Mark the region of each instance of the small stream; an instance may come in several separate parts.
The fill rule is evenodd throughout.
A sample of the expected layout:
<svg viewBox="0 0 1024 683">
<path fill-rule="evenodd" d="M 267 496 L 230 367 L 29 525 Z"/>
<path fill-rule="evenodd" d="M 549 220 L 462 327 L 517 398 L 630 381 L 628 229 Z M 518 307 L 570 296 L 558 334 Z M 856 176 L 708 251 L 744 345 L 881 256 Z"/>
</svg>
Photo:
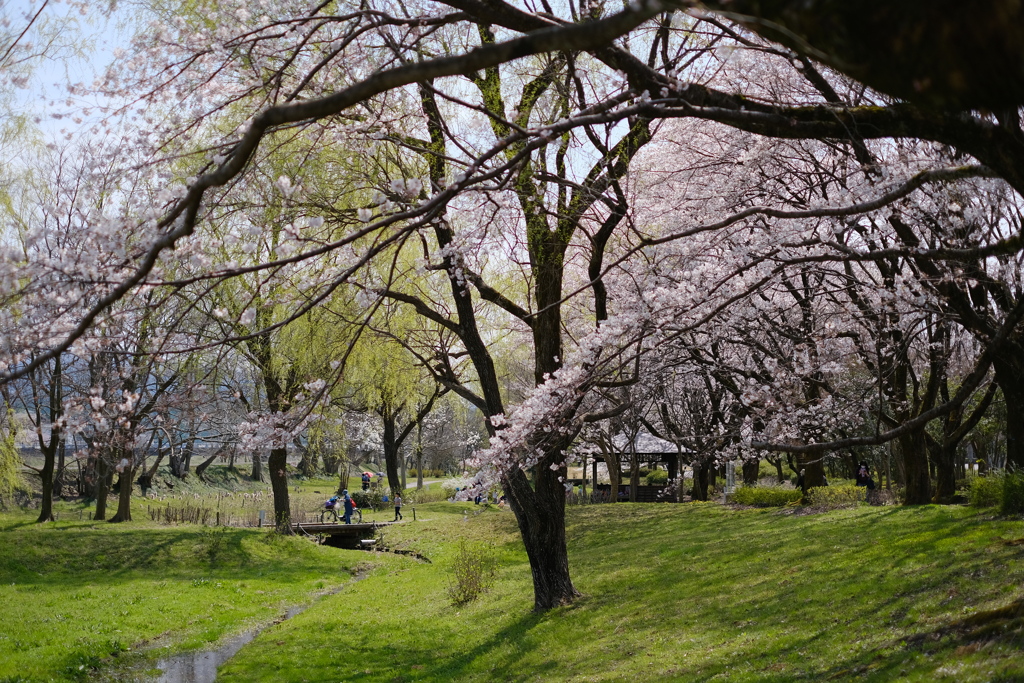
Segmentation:
<svg viewBox="0 0 1024 683">
<path fill-rule="evenodd" d="M 268 626 L 261 629 L 247 631 L 228 640 L 216 649 L 184 652 L 157 660 L 156 667 L 163 673 L 156 679 L 157 683 L 213 683 L 216 679 L 218 667 L 230 659 L 245 645 L 252 641 Z M 273 625 L 292 618 L 312 605 L 290 607 L 282 619 L 275 621 Z"/>
</svg>

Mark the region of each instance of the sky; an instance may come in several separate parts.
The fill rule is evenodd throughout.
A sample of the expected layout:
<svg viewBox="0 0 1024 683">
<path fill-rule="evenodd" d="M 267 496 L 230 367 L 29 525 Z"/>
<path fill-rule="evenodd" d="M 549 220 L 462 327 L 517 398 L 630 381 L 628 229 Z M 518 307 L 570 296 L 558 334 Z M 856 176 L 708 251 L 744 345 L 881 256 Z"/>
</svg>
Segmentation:
<svg viewBox="0 0 1024 683">
<path fill-rule="evenodd" d="M 7 22 L 7 30 L 20 33 L 26 24 L 26 16 L 34 14 L 42 8 L 39 20 L 24 40 L 36 47 L 44 43 L 44 33 L 58 32 L 45 56 L 34 62 L 34 69 L 25 87 L 13 88 L 14 108 L 28 115 L 35 122 L 45 142 L 56 142 L 78 134 L 89 122 L 76 123 L 70 118 L 53 118 L 59 113 L 68 109 L 68 83 L 91 84 L 112 59 L 114 49 L 127 43 L 130 35 L 128 28 L 128 7 L 124 5 L 109 16 L 104 16 L 102 8 L 105 3 L 92 2 L 84 14 L 63 0 L 0 0 L 0 21 Z M 73 99 L 71 104 L 96 107 L 101 101 L 87 97 Z"/>
</svg>

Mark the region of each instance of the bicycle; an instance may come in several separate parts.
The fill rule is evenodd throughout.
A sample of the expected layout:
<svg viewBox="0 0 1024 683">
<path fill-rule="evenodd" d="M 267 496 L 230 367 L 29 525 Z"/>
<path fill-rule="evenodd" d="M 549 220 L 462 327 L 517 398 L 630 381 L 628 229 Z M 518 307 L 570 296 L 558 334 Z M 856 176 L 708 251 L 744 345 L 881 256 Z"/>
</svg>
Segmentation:
<svg viewBox="0 0 1024 683">
<path fill-rule="evenodd" d="M 339 520 L 339 517 L 337 509 L 338 508 L 338 504 L 327 503 L 320 508 L 319 523 L 325 523 L 325 518 L 328 514 L 333 516 L 333 521 L 338 524 Z"/>
<path fill-rule="evenodd" d="M 341 522 L 343 518 L 343 513 L 339 514 L 338 508 L 342 506 L 341 500 L 334 505 L 329 507 L 326 505 L 320 509 L 319 519 L 320 523 L 325 523 L 325 517 L 329 514 L 333 516 L 333 521 L 337 523 Z M 354 507 L 350 516 L 351 523 L 362 523 L 362 512 L 358 507 Z"/>
</svg>

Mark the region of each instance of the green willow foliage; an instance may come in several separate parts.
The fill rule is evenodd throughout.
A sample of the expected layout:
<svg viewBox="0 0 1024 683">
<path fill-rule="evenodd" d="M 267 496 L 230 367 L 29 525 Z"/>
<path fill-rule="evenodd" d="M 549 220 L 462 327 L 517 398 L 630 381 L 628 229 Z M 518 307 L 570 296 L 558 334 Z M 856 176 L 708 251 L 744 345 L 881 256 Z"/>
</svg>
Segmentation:
<svg viewBox="0 0 1024 683">
<path fill-rule="evenodd" d="M 13 412 L 9 408 L 0 421 L 0 508 L 7 508 L 13 498 L 14 491 L 19 483 L 20 459 L 16 444 L 16 429 Z"/>
</svg>

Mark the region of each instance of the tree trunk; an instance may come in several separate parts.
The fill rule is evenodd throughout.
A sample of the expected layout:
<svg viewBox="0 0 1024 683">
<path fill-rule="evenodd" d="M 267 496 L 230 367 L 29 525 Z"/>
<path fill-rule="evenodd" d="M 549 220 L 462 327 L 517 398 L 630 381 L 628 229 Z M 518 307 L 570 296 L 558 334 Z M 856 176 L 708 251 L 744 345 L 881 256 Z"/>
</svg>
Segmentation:
<svg viewBox="0 0 1024 683">
<path fill-rule="evenodd" d="M 263 482 L 262 460 L 258 452 L 254 452 L 252 456 L 252 465 L 251 480 L 255 482 Z"/>
<path fill-rule="evenodd" d="M 96 505 L 95 509 L 94 520 L 101 521 L 106 520 L 106 514 L 107 498 L 112 477 L 112 472 L 104 456 L 97 456 L 95 463 L 96 491 Z"/>
<path fill-rule="evenodd" d="M 910 505 L 927 504 L 931 502 L 931 488 L 929 476 L 926 441 L 923 429 L 905 434 L 898 439 L 905 480 L 905 504 Z"/>
<path fill-rule="evenodd" d="M 806 495 L 808 488 L 820 487 L 825 485 L 825 478 L 824 461 L 820 456 L 814 455 L 806 456 L 798 453 L 797 460 L 798 467 L 804 472 L 803 479 L 803 493 Z"/>
<path fill-rule="evenodd" d="M 621 484 L 621 463 L 618 453 L 613 453 L 609 452 L 605 454 L 605 459 L 609 475 L 610 485 L 610 502 L 618 502 L 618 497 Z"/>
<path fill-rule="evenodd" d="M 133 488 L 134 469 L 131 465 L 127 465 L 118 475 L 118 506 L 117 511 L 113 517 L 108 522 L 115 523 L 132 521 L 131 510 L 131 499 Z"/>
<path fill-rule="evenodd" d="M 40 476 L 42 489 L 42 498 L 40 504 L 40 513 L 36 521 L 38 523 L 54 521 L 53 510 L 53 499 L 54 477 L 56 442 L 51 441 L 46 448 L 42 449 L 44 457 L 44 465 L 40 472 Z"/>
<path fill-rule="evenodd" d="M 195 435 L 193 431 L 182 453 L 182 462 L 181 469 L 182 473 L 180 478 L 185 478 L 191 470 L 191 458 L 194 454 L 195 442 Z"/>
<path fill-rule="evenodd" d="M 177 455 L 172 449 L 169 459 L 170 470 L 173 476 L 182 480 L 185 476 L 184 462 L 180 452 Z"/>
<path fill-rule="evenodd" d="M 349 457 L 344 457 L 339 466 L 339 484 L 337 492 L 340 495 L 343 491 L 348 489 L 349 473 L 350 466 L 349 465 Z"/>
<path fill-rule="evenodd" d="M 1007 354 L 1000 354 L 993 363 L 996 381 L 1003 394 L 1006 413 L 1006 467 L 1024 468 L 1024 358 L 1011 357 Z"/>
<path fill-rule="evenodd" d="M 275 521 L 275 526 L 278 533 L 292 535 L 286 466 L 287 466 L 287 448 L 276 448 L 271 450 L 267 465 L 269 472 L 274 501 Z"/>
<path fill-rule="evenodd" d="M 956 491 L 956 452 L 957 444 L 945 442 L 933 451 L 936 470 L 936 489 L 934 495 L 934 503 L 949 503 Z"/>
<path fill-rule="evenodd" d="M 220 449 L 195 468 L 195 474 L 200 481 L 206 482 L 204 475 L 205 470 L 213 463 L 216 458 L 221 456 L 222 451 Z"/>
<path fill-rule="evenodd" d="M 297 437 L 292 442 L 301 454 L 301 456 L 298 468 L 302 476 L 308 478 L 312 477 L 316 471 L 318 458 L 314 449 L 302 445 L 301 440 Z"/>
<path fill-rule="evenodd" d="M 64 498 L 64 488 L 66 484 L 66 453 L 67 447 L 66 440 L 62 435 L 58 448 L 58 457 L 55 475 L 54 476 L 54 494 L 62 499 Z"/>
<path fill-rule="evenodd" d="M 777 456 L 774 458 L 770 457 L 766 457 L 767 461 L 776 468 L 778 483 L 781 484 L 785 482 L 786 480 L 783 470 L 782 463 L 782 456 Z"/>
<path fill-rule="evenodd" d="M 745 486 L 756 486 L 758 482 L 760 466 L 760 460 L 745 460 L 742 465 L 742 478 Z"/>
<path fill-rule="evenodd" d="M 564 468 L 554 472 L 548 467 L 539 467 L 535 478 L 536 489 L 531 488 L 529 480 L 525 473 L 517 467 L 502 477 L 502 484 L 511 508 L 515 514 L 530 563 L 535 595 L 534 611 L 541 611 L 570 603 L 579 595 L 571 581 L 568 564 L 564 520 L 565 498 L 564 488 L 558 478 L 566 473 Z"/>
<path fill-rule="evenodd" d="M 417 484 L 416 486 L 417 490 L 421 490 L 423 487 L 423 462 L 422 445 L 418 445 L 416 453 Z"/>
<path fill-rule="evenodd" d="M 383 420 L 383 431 L 382 442 L 389 490 L 393 492 L 402 490 L 398 470 L 399 445 L 397 441 L 396 424 L 398 417 L 398 412 L 385 405 L 382 409 L 381 413 Z"/>
<path fill-rule="evenodd" d="M 639 456 L 634 447 L 630 451 L 630 481 L 629 502 L 637 502 L 639 482 Z"/>
<path fill-rule="evenodd" d="M 704 458 L 697 461 L 692 465 L 693 473 L 693 486 L 691 500 L 696 501 L 708 501 L 711 465 L 711 458 Z"/>
</svg>

